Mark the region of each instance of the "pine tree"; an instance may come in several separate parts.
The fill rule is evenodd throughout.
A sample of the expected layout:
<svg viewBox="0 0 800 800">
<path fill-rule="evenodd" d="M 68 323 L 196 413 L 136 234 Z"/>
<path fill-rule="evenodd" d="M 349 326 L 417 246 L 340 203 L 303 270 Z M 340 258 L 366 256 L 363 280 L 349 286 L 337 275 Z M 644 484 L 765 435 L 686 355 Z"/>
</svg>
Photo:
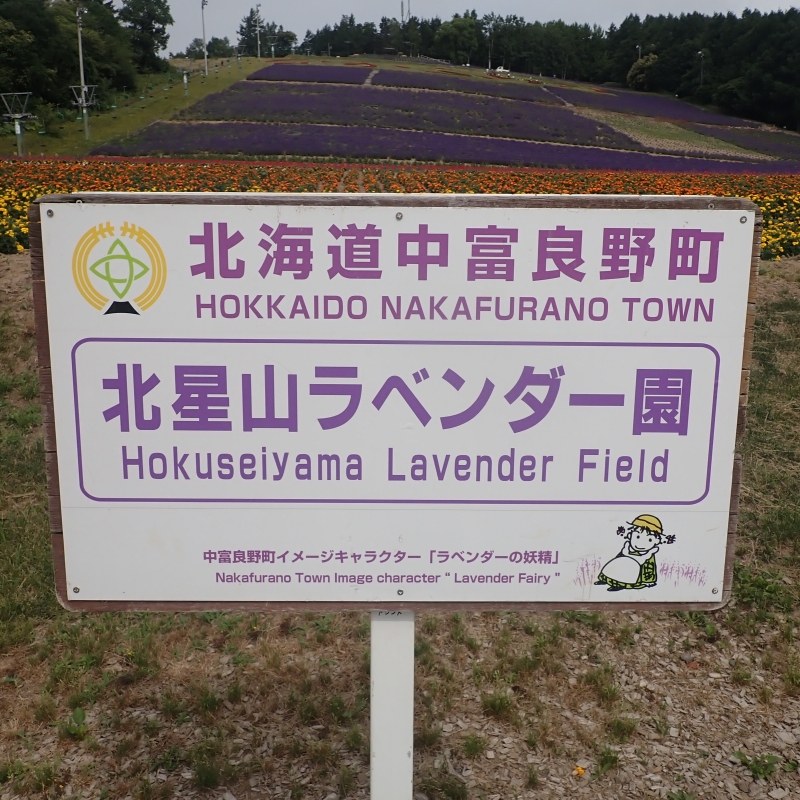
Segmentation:
<svg viewBox="0 0 800 800">
<path fill-rule="evenodd" d="M 167 0 L 122 0 L 122 6 L 118 15 L 130 32 L 134 62 L 141 72 L 155 72 L 168 70 L 168 63 L 158 54 L 166 48 L 169 37 L 166 28 L 174 23 Z"/>
<path fill-rule="evenodd" d="M 258 55 L 258 33 L 260 30 L 261 42 L 261 54 L 266 56 L 267 52 L 264 35 L 265 29 L 265 23 L 256 9 L 251 8 L 247 15 L 243 18 L 239 28 L 238 37 L 239 54 L 254 57 Z"/>
</svg>

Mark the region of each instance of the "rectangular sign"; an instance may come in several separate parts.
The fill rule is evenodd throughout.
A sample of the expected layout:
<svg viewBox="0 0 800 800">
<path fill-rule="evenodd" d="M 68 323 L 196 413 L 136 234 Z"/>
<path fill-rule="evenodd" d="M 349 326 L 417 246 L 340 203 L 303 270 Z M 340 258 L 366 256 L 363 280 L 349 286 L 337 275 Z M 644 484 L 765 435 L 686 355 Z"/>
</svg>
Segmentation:
<svg viewBox="0 0 800 800">
<path fill-rule="evenodd" d="M 732 482 L 737 424 L 746 401 L 748 298 L 757 263 L 758 209 L 748 201 L 709 198 L 377 195 L 93 195 L 41 198 L 32 216 L 41 218 L 41 249 L 34 253 L 34 282 L 48 424 L 54 537 L 61 600 L 74 608 L 229 606 L 264 602 L 420 606 L 427 603 L 720 605 L 729 587 L 727 568 L 739 481 Z"/>
</svg>

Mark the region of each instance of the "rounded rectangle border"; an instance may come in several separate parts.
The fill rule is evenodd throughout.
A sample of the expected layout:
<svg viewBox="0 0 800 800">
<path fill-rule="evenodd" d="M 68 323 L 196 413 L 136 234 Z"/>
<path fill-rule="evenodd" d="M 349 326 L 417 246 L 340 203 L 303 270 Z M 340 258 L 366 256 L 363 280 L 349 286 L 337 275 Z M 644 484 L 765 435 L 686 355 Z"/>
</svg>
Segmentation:
<svg viewBox="0 0 800 800">
<path fill-rule="evenodd" d="M 78 341 L 72 348 L 71 357 L 78 474 L 81 493 L 88 499 L 97 502 L 120 503 L 217 503 L 251 504 L 378 505 L 460 506 L 464 505 L 485 506 L 629 506 L 647 503 L 669 506 L 691 506 L 702 502 L 710 492 L 720 366 L 720 354 L 714 347 L 705 343 L 603 342 L 544 342 L 538 341 L 362 340 L 310 339 L 216 339 L 204 338 L 90 337 Z M 293 498 L 202 498 L 186 497 L 164 498 L 136 497 L 100 497 L 90 494 L 85 485 L 84 478 L 77 376 L 77 352 L 82 345 L 89 343 L 121 343 L 196 344 L 307 344 L 422 346 L 430 345 L 465 346 L 562 347 L 694 348 L 705 349 L 714 355 L 715 367 L 705 485 L 702 494 L 694 500 L 630 500 L 626 501 L 594 500 L 484 500 L 413 499 Z"/>
</svg>

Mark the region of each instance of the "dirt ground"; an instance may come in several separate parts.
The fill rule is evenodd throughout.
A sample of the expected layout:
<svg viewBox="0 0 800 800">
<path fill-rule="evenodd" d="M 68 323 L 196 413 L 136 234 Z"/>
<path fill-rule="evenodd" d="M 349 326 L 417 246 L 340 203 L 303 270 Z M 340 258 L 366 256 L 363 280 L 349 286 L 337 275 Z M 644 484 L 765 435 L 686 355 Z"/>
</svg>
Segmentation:
<svg viewBox="0 0 800 800">
<path fill-rule="evenodd" d="M 800 623 L 778 611 L 754 624 L 751 612 L 734 604 L 716 614 L 622 613 L 420 614 L 417 625 L 415 799 L 567 798 L 706 800 L 800 798 Z M 0 652 L 0 800 L 36 796 L 101 798 L 260 798 L 325 800 L 368 797 L 368 629 L 365 615 L 256 615 L 246 618 L 211 615 L 71 617 L 64 613 L 35 627 L 29 640 Z M 27 256 L 0 256 L 1 303 L 25 330 L 32 326 Z M 766 264 L 760 282 L 760 303 L 800 296 L 800 258 Z M 205 763 L 217 765 L 218 787 L 200 788 Z M 71 714 L 78 703 L 87 711 L 84 730 Z M 149 661 L 135 655 L 150 630 Z M 784 570 L 780 581 L 792 591 L 798 576 Z M 87 668 L 78 656 L 89 652 L 95 660 Z"/>
</svg>

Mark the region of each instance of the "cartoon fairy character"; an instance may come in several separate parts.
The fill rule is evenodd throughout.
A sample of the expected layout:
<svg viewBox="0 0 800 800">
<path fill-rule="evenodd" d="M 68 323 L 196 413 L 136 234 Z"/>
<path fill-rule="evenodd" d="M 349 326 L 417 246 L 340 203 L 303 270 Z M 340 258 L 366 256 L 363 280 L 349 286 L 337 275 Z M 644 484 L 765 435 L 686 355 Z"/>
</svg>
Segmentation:
<svg viewBox="0 0 800 800">
<path fill-rule="evenodd" d="M 622 526 L 618 527 L 617 534 L 626 539 L 618 555 L 604 565 L 594 585 L 608 585 L 608 591 L 614 592 L 626 589 L 640 589 L 655 586 L 657 582 L 657 567 L 655 556 L 661 544 L 672 544 L 675 540 L 675 536 L 664 536 L 661 520 L 652 515 L 644 514 L 636 517 L 628 526 L 627 530 Z"/>
</svg>

